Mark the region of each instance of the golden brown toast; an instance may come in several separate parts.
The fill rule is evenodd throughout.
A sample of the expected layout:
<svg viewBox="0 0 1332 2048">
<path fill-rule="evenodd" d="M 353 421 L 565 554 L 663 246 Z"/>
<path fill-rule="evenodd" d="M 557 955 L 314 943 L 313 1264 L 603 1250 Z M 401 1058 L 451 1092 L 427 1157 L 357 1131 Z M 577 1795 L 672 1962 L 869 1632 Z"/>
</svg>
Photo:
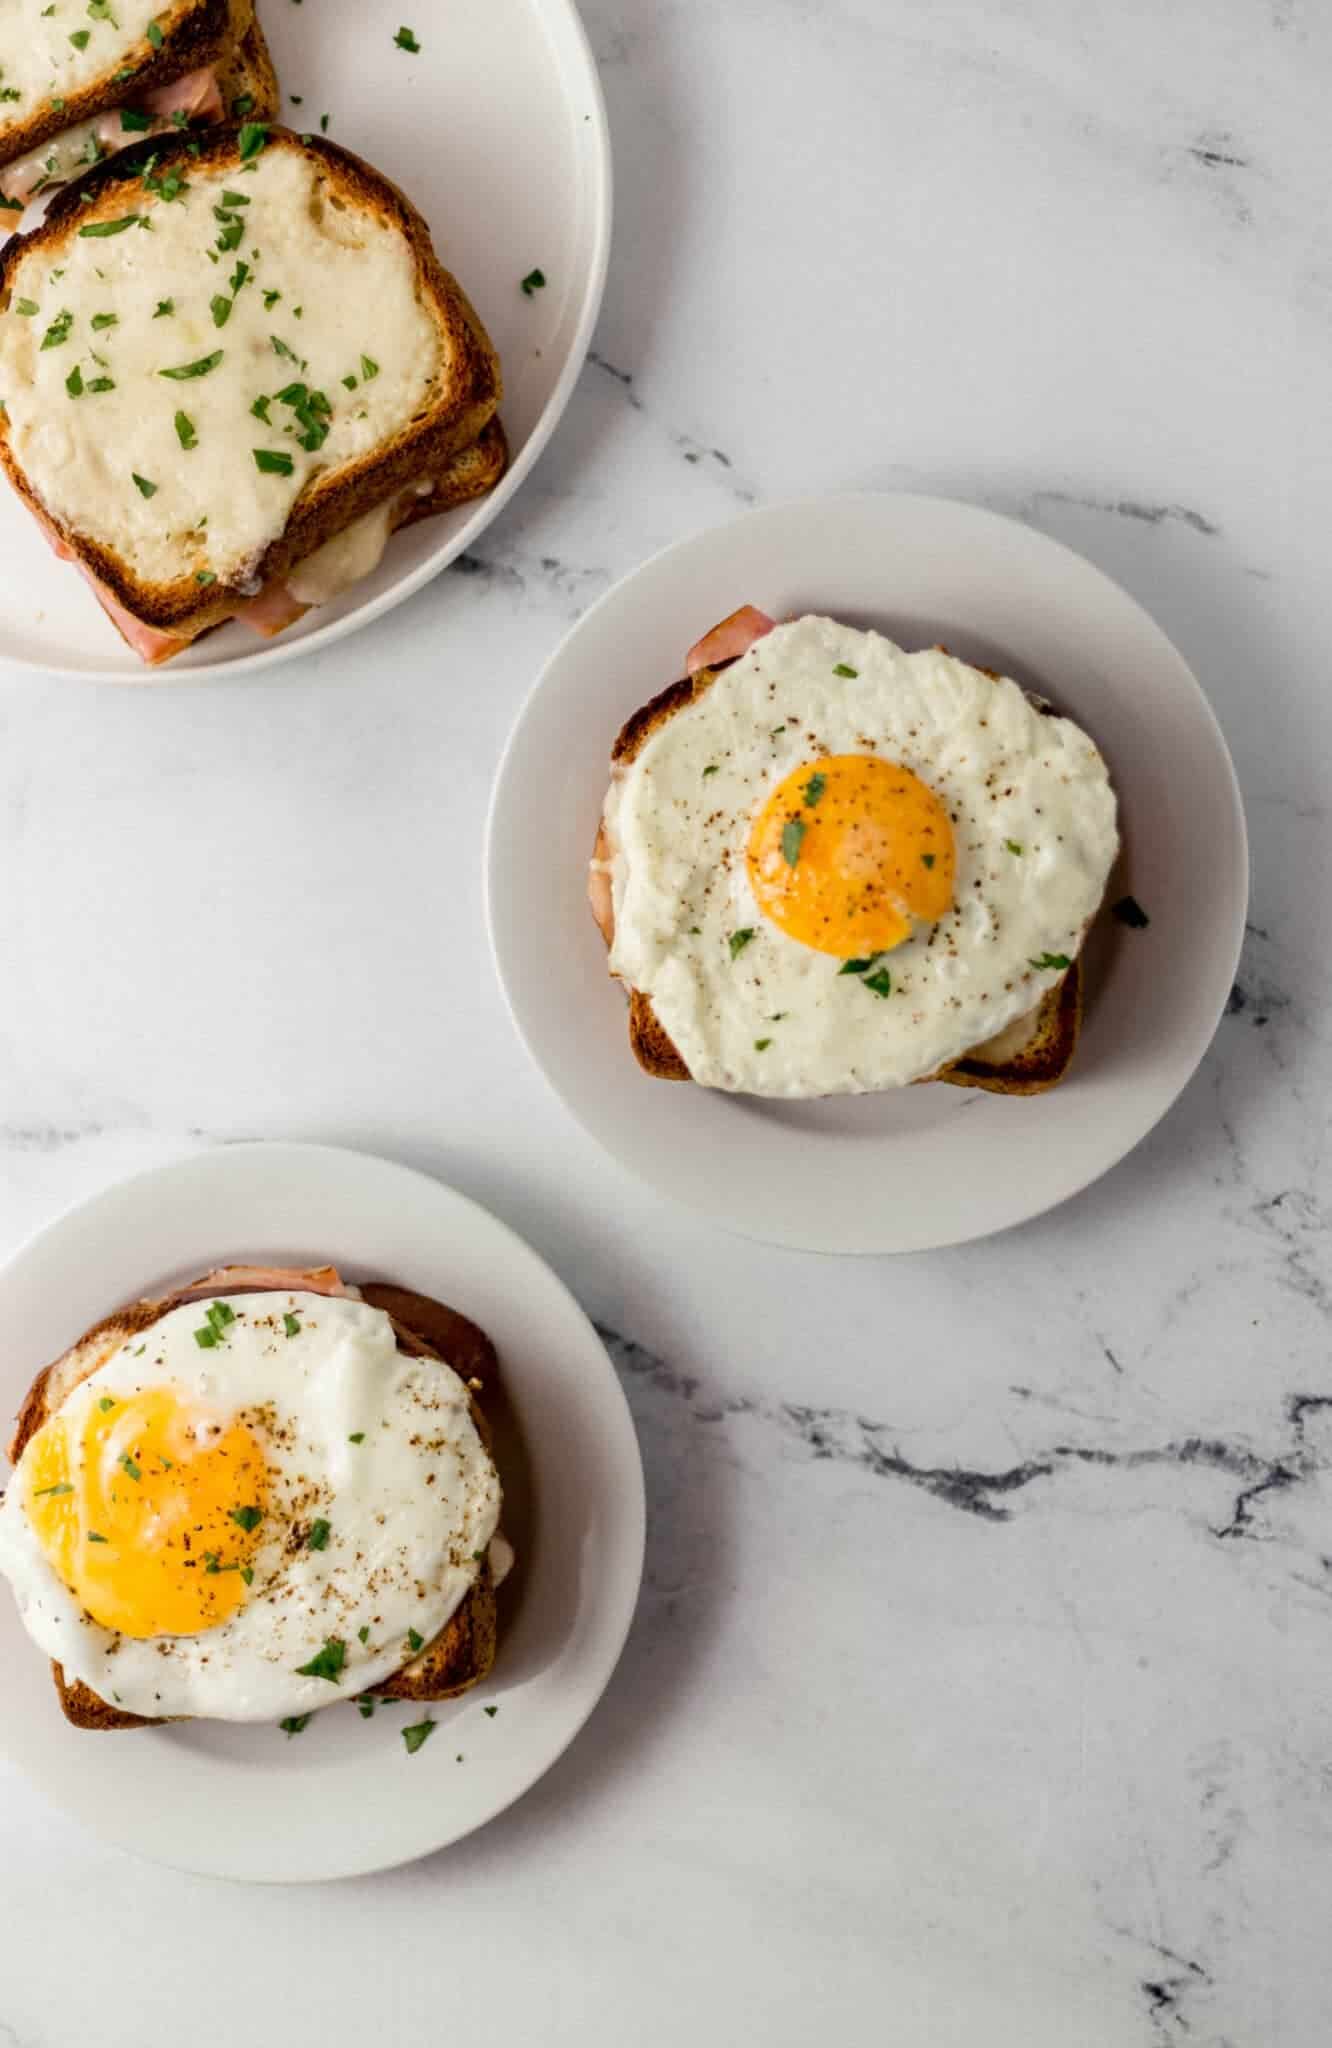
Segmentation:
<svg viewBox="0 0 1332 2048">
<path fill-rule="evenodd" d="M 280 116 L 280 90 L 273 61 L 257 15 L 254 15 L 236 47 L 218 67 L 218 82 L 227 119 L 273 122 Z"/>
<path fill-rule="evenodd" d="M 155 17 L 159 36 L 151 42 L 146 35 L 131 46 L 113 45 L 106 71 L 58 100 L 47 99 L 18 119 L 0 122 L 0 165 L 10 163 L 68 129 L 120 105 L 137 94 L 146 95 L 196 70 L 219 65 L 231 56 L 253 23 L 253 0 L 167 0 Z"/>
<path fill-rule="evenodd" d="M 1030 1012 L 987 1041 L 925 1079 L 1013 1095 L 1032 1095 L 1053 1087 L 1064 1078 L 1077 1046 L 1083 1007 L 1083 975 L 1076 957 L 1061 979 Z M 610 754 L 613 767 L 631 764 L 651 736 L 687 706 L 705 694 L 728 663 L 676 681 L 632 715 L 619 732 Z M 641 1068 L 656 1079 L 691 1080 L 688 1067 L 657 1016 L 648 993 L 629 989 L 629 1044 Z M 594 911 L 609 948 L 615 934 L 609 886 L 600 892 Z M 603 821 L 598 833 L 593 860 L 604 860 L 610 851 Z"/>
<path fill-rule="evenodd" d="M 358 458 L 313 474 L 293 503 L 281 533 L 246 565 L 243 583 L 201 579 L 183 549 L 180 572 L 165 581 L 146 581 L 134 563 L 44 507 L 12 445 L 8 422 L 0 415 L 0 465 L 53 540 L 134 620 L 184 646 L 232 616 L 261 589 L 280 587 L 295 568 L 353 523 L 394 500 L 398 526 L 491 489 L 506 464 L 505 442 L 493 422 L 502 388 L 498 358 L 466 294 L 435 257 L 425 221 L 395 185 L 356 157 L 319 136 L 300 136 L 273 126 L 257 158 L 249 151 L 249 173 L 262 178 L 265 164 L 277 152 L 293 150 L 314 161 L 321 203 L 337 215 L 359 217 L 367 234 L 382 231 L 404 239 L 414 266 L 417 297 L 439 337 L 439 362 L 433 388 L 400 427 Z M 240 176 L 242 128 L 226 126 L 192 136 L 155 136 L 112 157 L 57 194 L 45 219 L 28 235 L 14 237 L 0 254 L 0 304 L 8 305 L 16 264 L 35 253 L 41 265 L 56 266 L 71 237 L 125 218 L 127 206 L 151 219 L 163 182 L 175 169 L 188 181 L 206 172 Z M 109 299 L 114 304 L 123 238 L 105 241 Z M 435 485 L 428 498 L 411 495 L 423 479 Z"/>
<path fill-rule="evenodd" d="M 374 1689 L 372 1697 L 424 1703 L 446 1700 L 467 1690 L 488 1674 L 496 1652 L 497 1620 L 495 1589 L 488 1560 L 464 1600 L 443 1628 L 410 1663 Z M 389 1283 L 362 1284 L 361 1298 L 390 1315 L 400 1349 L 414 1356 L 446 1360 L 473 1390 L 473 1420 L 488 1446 L 491 1434 L 476 1396 L 495 1383 L 497 1360 L 492 1342 L 470 1319 L 430 1298 Z M 69 1350 L 38 1373 L 20 1409 L 8 1454 L 16 1465 L 32 1435 L 56 1412 L 73 1388 L 94 1371 L 124 1342 L 148 1328 L 183 1301 L 197 1295 L 197 1284 L 157 1299 L 133 1301 L 97 1322 Z M 80 1728 L 108 1731 L 154 1725 L 153 1718 L 130 1714 L 103 1699 L 81 1681 L 68 1681 L 59 1662 L 52 1661 L 52 1672 L 63 1713 Z M 210 1298 L 252 1289 L 226 1286 L 224 1272 L 207 1289 Z"/>
</svg>

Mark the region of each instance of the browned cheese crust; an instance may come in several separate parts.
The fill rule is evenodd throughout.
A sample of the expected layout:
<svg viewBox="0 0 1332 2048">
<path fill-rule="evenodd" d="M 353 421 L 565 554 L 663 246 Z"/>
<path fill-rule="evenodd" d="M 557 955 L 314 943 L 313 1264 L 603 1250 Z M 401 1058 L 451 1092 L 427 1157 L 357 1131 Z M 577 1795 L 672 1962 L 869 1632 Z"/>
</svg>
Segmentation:
<svg viewBox="0 0 1332 2048">
<path fill-rule="evenodd" d="M 374 1697 L 426 1703 L 453 1698 L 486 1677 L 495 1659 L 497 1632 L 496 1592 L 487 1560 L 463 1602 L 419 1656 L 374 1690 Z M 362 1299 L 390 1315 L 400 1350 L 414 1356 L 446 1360 L 472 1388 L 472 1418 L 489 1448 L 491 1433 L 477 1398 L 496 1379 L 497 1357 L 488 1336 L 468 1318 L 429 1297 L 386 1283 L 366 1283 L 360 1287 Z M 99 1321 L 65 1353 L 38 1374 L 22 1403 L 9 1449 L 10 1461 L 16 1464 L 29 1440 L 76 1386 L 100 1366 L 127 1339 L 147 1329 L 191 1295 L 188 1288 L 159 1299 L 134 1301 Z M 80 1680 L 68 1680 L 58 1661 L 50 1667 L 65 1718 L 81 1728 L 110 1731 L 164 1724 L 160 1720 L 131 1714 L 104 1700 Z M 208 1297 L 225 1298 L 228 1289 L 221 1284 Z"/>
<path fill-rule="evenodd" d="M 447 473 L 455 458 L 473 447 L 495 414 L 502 388 L 498 358 L 465 292 L 435 257 L 425 221 L 395 185 L 356 156 L 319 136 L 299 138 L 283 127 L 270 128 L 266 149 L 291 149 L 318 159 L 326 202 L 366 213 L 406 239 L 414 256 L 419 292 L 440 332 L 443 362 L 439 395 L 388 443 L 336 472 L 316 474 L 297 499 L 282 533 L 249 568 L 246 591 L 219 581 L 203 601 L 193 572 L 164 583 L 146 583 L 114 553 L 50 514 L 34 493 L 10 446 L 7 422 L 0 415 L 0 463 L 31 510 L 136 618 L 189 640 L 224 622 L 260 584 L 283 580 L 301 561 L 350 524 L 428 476 L 446 481 L 445 502 L 461 502 L 498 477 L 493 437 L 485 452 L 483 466 L 464 465 L 462 496 L 447 497 Z M 7 305 L 13 267 L 23 253 L 35 246 L 57 251 L 81 226 L 122 212 L 131 187 L 137 203 L 150 201 L 141 181 L 150 158 L 157 171 L 179 158 L 189 168 L 227 170 L 239 165 L 238 128 L 233 123 L 193 136 L 152 137 L 115 155 L 58 193 L 46 217 L 29 235 L 14 237 L 0 254 L 0 304 Z"/>
<path fill-rule="evenodd" d="M 189 72 L 218 64 L 245 34 L 253 20 L 253 0 L 166 0 L 155 18 L 162 33 L 158 47 L 144 37 L 107 72 L 57 105 L 49 101 L 21 122 L 0 128 L 0 168 L 73 126 L 175 81 Z M 126 67 L 134 72 L 131 81 L 117 75 Z"/>
<path fill-rule="evenodd" d="M 982 1045 L 924 1079 L 1012 1095 L 1041 1093 L 1063 1080 L 1076 1048 L 1083 1012 L 1083 978 L 1079 958 L 1027 1017 L 1028 1033 L 1022 1045 L 988 1057 Z M 623 769 L 633 762 L 653 734 L 709 690 L 727 663 L 673 683 L 633 714 L 622 728 L 611 750 L 612 767 Z M 629 989 L 629 1043 L 639 1065 L 654 1078 L 681 1081 L 693 1079 L 687 1065 L 656 1014 L 647 992 Z M 594 914 L 609 948 L 615 933 L 609 883 L 593 899 Z M 593 858 L 599 862 L 609 858 L 610 848 L 604 820 L 599 825 Z"/>
</svg>

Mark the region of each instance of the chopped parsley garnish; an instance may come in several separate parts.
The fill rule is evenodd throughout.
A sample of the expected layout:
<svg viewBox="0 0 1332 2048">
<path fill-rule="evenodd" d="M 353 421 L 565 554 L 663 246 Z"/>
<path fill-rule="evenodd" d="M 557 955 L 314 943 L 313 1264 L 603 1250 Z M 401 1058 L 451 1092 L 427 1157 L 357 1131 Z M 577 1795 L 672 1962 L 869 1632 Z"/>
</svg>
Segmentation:
<svg viewBox="0 0 1332 2048">
<path fill-rule="evenodd" d="M 24 317 L 33 317 L 38 313 L 39 309 L 37 302 L 26 298 L 21 298 L 16 301 L 14 311 Z"/>
<path fill-rule="evenodd" d="M 253 95 L 246 93 L 233 98 L 231 110 L 233 117 L 239 120 L 252 111 L 254 106 L 254 100 Z"/>
<path fill-rule="evenodd" d="M 362 380 L 368 382 L 377 376 L 380 371 L 380 365 L 363 352 L 360 358 L 360 367 Z"/>
<path fill-rule="evenodd" d="M 222 362 L 224 352 L 220 349 L 190 363 L 161 370 L 158 374 L 164 377 L 178 381 L 190 380 L 208 374 Z"/>
<path fill-rule="evenodd" d="M 139 1482 L 142 1476 L 141 1468 L 129 1453 L 125 1453 L 118 1461 L 121 1468 L 132 1481 Z"/>
<path fill-rule="evenodd" d="M 287 1338 L 293 1338 L 301 1333 L 301 1323 L 296 1315 L 289 1311 L 284 1313 L 284 1328 Z"/>
<path fill-rule="evenodd" d="M 158 302 L 153 317 L 157 318 L 170 316 L 174 314 L 174 300 L 169 298 Z"/>
<path fill-rule="evenodd" d="M 786 725 L 782 724 L 772 730 L 769 737 L 773 739 L 783 734 L 786 730 Z"/>
<path fill-rule="evenodd" d="M 320 1651 L 305 1665 L 297 1668 L 297 1674 L 321 1678 L 331 1683 L 339 1683 L 346 1656 L 346 1644 L 339 1639 L 331 1638 L 326 1640 Z"/>
<path fill-rule="evenodd" d="M 327 1546 L 332 1527 L 327 1519 L 317 1518 L 311 1524 L 307 1538 L 306 1548 L 313 1551 L 323 1551 Z"/>
<path fill-rule="evenodd" d="M 257 468 L 264 473 L 286 476 L 292 475 L 294 468 L 293 458 L 287 452 L 255 448 L 252 452 Z"/>
<path fill-rule="evenodd" d="M 250 195 L 236 192 L 226 188 L 221 195 L 221 204 L 225 207 L 235 208 L 250 204 Z"/>
<path fill-rule="evenodd" d="M 247 1587 L 252 1585 L 255 1575 L 252 1567 L 245 1565 L 240 1568 L 240 1576 Z"/>
<path fill-rule="evenodd" d="M 264 305 L 266 310 L 271 310 L 272 306 L 280 300 L 282 295 L 279 290 L 270 288 L 264 291 L 263 296 Z"/>
<path fill-rule="evenodd" d="M 161 27 L 155 20 L 148 24 L 146 32 L 147 40 L 154 49 L 160 49 L 163 42 L 163 33 Z"/>
<path fill-rule="evenodd" d="M 142 496 L 147 499 L 155 495 L 158 488 L 157 484 L 143 477 L 137 473 L 132 473 L 132 480 Z"/>
<path fill-rule="evenodd" d="M 214 325 L 219 328 L 223 327 L 229 318 L 232 308 L 232 299 L 220 294 L 211 296 L 210 307 Z"/>
<path fill-rule="evenodd" d="M 224 223 L 215 245 L 220 253 L 229 253 L 239 246 L 244 234 L 244 222 L 239 216 L 224 214 L 215 208 L 214 213 Z"/>
<path fill-rule="evenodd" d="M 536 291 L 545 287 L 547 281 L 544 274 L 539 268 L 535 268 L 521 280 L 521 289 L 524 295 L 531 297 Z"/>
<path fill-rule="evenodd" d="M 770 1037 L 754 1040 L 754 1050 L 760 1052 L 769 1048 L 772 1042 Z"/>
<path fill-rule="evenodd" d="M 34 1490 L 32 1497 L 36 1498 L 65 1495 L 72 1493 L 74 1489 L 70 1482 L 61 1482 Z"/>
<path fill-rule="evenodd" d="M 118 325 L 118 314 L 108 312 L 93 315 L 90 323 L 93 330 L 98 331 Z"/>
<path fill-rule="evenodd" d="M 742 928 L 729 935 L 729 948 L 732 961 L 734 961 L 755 936 L 755 928 Z"/>
<path fill-rule="evenodd" d="M 1112 915 L 1130 929 L 1144 929 L 1150 924 L 1150 918 L 1132 895 L 1126 895 L 1112 906 Z"/>
<path fill-rule="evenodd" d="M 121 128 L 124 133 L 147 132 L 152 126 L 151 117 L 131 107 L 123 107 L 120 112 Z"/>
<path fill-rule="evenodd" d="M 425 1639 L 415 1628 L 409 1628 L 407 1638 L 409 1647 L 413 1653 L 419 1652 L 424 1646 Z"/>
<path fill-rule="evenodd" d="M 53 111 L 62 112 L 66 109 L 66 101 L 62 98 L 52 98 L 49 103 Z"/>
<path fill-rule="evenodd" d="M 276 335 L 270 335 L 270 340 L 275 353 L 280 357 L 295 362 L 300 362 L 299 358 L 287 343 Z"/>
<path fill-rule="evenodd" d="M 436 1724 L 428 1718 L 419 1723 L 403 1728 L 401 1732 L 408 1754 L 414 1754 L 425 1742 L 433 1731 Z"/>
<path fill-rule="evenodd" d="M 72 45 L 81 51 L 86 48 L 90 39 L 90 30 L 82 29 L 70 33 L 68 38 Z"/>
<path fill-rule="evenodd" d="M 197 432 L 192 421 L 183 411 L 179 410 L 174 415 L 174 425 L 181 448 L 187 451 L 194 449 L 197 445 Z"/>
<path fill-rule="evenodd" d="M 87 1540 L 92 1543 L 105 1544 L 110 1540 L 105 1535 L 90 1529 L 87 1533 Z"/>
<path fill-rule="evenodd" d="M 108 1411 L 115 1406 L 115 1401 L 113 1397 L 108 1396 L 104 1396 L 99 1399 L 98 1406 L 100 1411 L 104 1413 Z"/>
<path fill-rule="evenodd" d="M 243 1530 L 248 1533 L 253 1531 L 263 1519 L 263 1509 L 254 1505 L 246 1505 L 230 1511 L 230 1518 Z"/>
<path fill-rule="evenodd" d="M 74 316 L 70 310 L 62 310 L 50 324 L 43 337 L 40 349 L 45 350 L 62 344 L 68 339 L 72 326 Z"/>
<path fill-rule="evenodd" d="M 137 214 L 127 215 L 85 223 L 77 230 L 81 238 L 107 238 L 119 234 L 140 221 L 141 216 Z"/>
<path fill-rule="evenodd" d="M 847 959 L 839 970 L 839 975 L 861 975 L 871 970 L 883 956 L 879 954 L 873 954 L 869 956 Z"/>
<path fill-rule="evenodd" d="M 364 1625 L 358 1631 L 358 1639 L 364 1645 L 368 1643 L 370 1633 L 370 1629 L 369 1625 Z"/>
<path fill-rule="evenodd" d="M 201 1348 L 214 1348 L 218 1342 L 217 1331 L 206 1325 L 195 1329 L 193 1333 L 196 1344 Z"/>
<path fill-rule="evenodd" d="M 703 769 L 702 774 L 703 780 L 719 772 L 719 764 L 709 764 Z"/>
<path fill-rule="evenodd" d="M 832 672 L 839 677 L 854 679 L 858 678 L 859 673 L 857 669 L 843 662 L 835 664 Z"/>
<path fill-rule="evenodd" d="M 497 1704 L 488 1704 L 483 1707 L 483 1712 L 490 1718 L 494 1718 L 497 1714 L 499 1709 Z"/>
<path fill-rule="evenodd" d="M 65 382 L 67 393 L 73 398 L 77 398 L 83 395 L 84 387 L 80 366 L 76 365 L 66 378 Z"/>
<path fill-rule="evenodd" d="M 326 112 L 320 115 L 320 131 L 326 134 L 328 131 L 330 115 Z"/>
<path fill-rule="evenodd" d="M 802 820 L 788 820 L 783 827 L 781 838 L 782 855 L 788 866 L 793 867 L 797 864 L 804 835 L 808 828 Z"/>
<path fill-rule="evenodd" d="M 1038 958 L 1032 958 L 1028 964 L 1038 971 L 1067 970 L 1072 964 L 1070 957 L 1065 955 L 1047 952 Z"/>
<path fill-rule="evenodd" d="M 207 1321 L 218 1332 L 236 1320 L 235 1313 L 227 1302 L 215 1300 L 209 1306 L 206 1312 Z"/>
<path fill-rule="evenodd" d="M 144 166 L 143 181 L 146 189 L 153 191 L 166 203 L 173 202 L 190 189 L 182 171 L 174 166 L 169 166 L 165 172 L 158 174 L 155 170 L 156 159 L 154 155 Z"/>
<path fill-rule="evenodd" d="M 216 582 L 217 578 L 214 572 L 204 570 L 196 573 L 196 583 L 202 587 Z"/>
<path fill-rule="evenodd" d="M 94 394 L 106 392 L 115 388 L 114 380 L 104 376 L 95 378 L 89 381 L 86 386 L 87 391 Z"/>
<path fill-rule="evenodd" d="M 304 1714 L 285 1717 L 279 1722 L 279 1727 L 290 1737 L 300 1733 L 306 1728 L 312 1718 L 312 1713 L 308 1712 Z"/>
<path fill-rule="evenodd" d="M 237 141 L 238 151 L 241 161 L 244 162 L 256 156 L 264 147 L 268 138 L 268 129 L 266 125 L 258 123 L 247 123 L 240 129 Z"/>
<path fill-rule="evenodd" d="M 922 865 L 928 869 L 933 869 L 937 857 L 932 853 L 925 853 L 921 855 Z"/>
<path fill-rule="evenodd" d="M 364 1441 L 365 1435 L 365 1431 L 359 1431 L 349 1435 L 348 1441 L 353 1444 L 359 1444 Z"/>
<path fill-rule="evenodd" d="M 887 997 L 891 992 L 891 978 L 887 969 L 882 969 L 875 973 L 864 977 L 862 985 L 881 997 Z"/>
<path fill-rule="evenodd" d="M 362 1696 L 357 1699 L 356 1703 L 361 1717 L 368 1719 L 373 1716 L 377 1702 L 372 1696 Z"/>
<path fill-rule="evenodd" d="M 1010 838 L 1005 841 L 1007 850 L 1015 856 L 1022 856 L 1024 851 L 1022 844 Z"/>
<path fill-rule="evenodd" d="M 17 199 L 11 198 L 6 195 L 0 194 L 0 208 L 20 213 L 24 211 L 24 202 Z M 4 99 L 6 95 L 3 89 L 0 89 L 0 100 Z M 19 97 L 15 92 L 14 97 Z"/>
<path fill-rule="evenodd" d="M 396 46 L 411 53 L 420 53 L 421 45 L 411 29 L 405 26 L 400 26 L 393 40 Z"/>
<path fill-rule="evenodd" d="M 250 276 L 250 266 L 243 261 L 238 261 L 229 279 L 229 284 L 233 294 L 237 294 Z"/>
<path fill-rule="evenodd" d="M 826 777 L 820 772 L 815 772 L 805 786 L 802 795 L 804 803 L 808 806 L 813 807 L 819 802 L 826 789 Z"/>
<path fill-rule="evenodd" d="M 266 424 L 271 424 L 269 410 L 270 399 L 265 395 L 259 395 L 250 408 L 252 415 L 260 419 Z"/>
</svg>

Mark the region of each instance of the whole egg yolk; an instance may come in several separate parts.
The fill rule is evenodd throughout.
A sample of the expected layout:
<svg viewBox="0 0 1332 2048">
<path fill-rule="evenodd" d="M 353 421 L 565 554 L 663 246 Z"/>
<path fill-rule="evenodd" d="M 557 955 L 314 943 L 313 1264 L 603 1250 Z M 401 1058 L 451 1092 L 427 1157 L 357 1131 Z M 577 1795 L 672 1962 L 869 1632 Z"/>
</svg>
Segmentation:
<svg viewBox="0 0 1332 2048">
<path fill-rule="evenodd" d="M 746 851 L 750 881 L 762 912 L 795 942 L 847 960 L 892 948 L 908 938 L 917 922 L 935 923 L 952 906 L 956 855 L 950 819 L 939 797 L 907 768 L 871 755 L 845 754 L 805 762 L 776 785 L 754 817 Z"/>
<path fill-rule="evenodd" d="M 96 1623 L 131 1638 L 199 1634 L 215 1627 L 244 1604 L 253 1574 L 251 1559 L 262 1540 L 269 1479 L 261 1449 L 248 1427 L 189 1408 L 168 1388 L 155 1388 L 121 1398 L 106 1392 L 89 1402 L 80 1424 L 59 1412 L 34 1436 L 28 1454 L 27 1514 L 48 1562 Z"/>
</svg>

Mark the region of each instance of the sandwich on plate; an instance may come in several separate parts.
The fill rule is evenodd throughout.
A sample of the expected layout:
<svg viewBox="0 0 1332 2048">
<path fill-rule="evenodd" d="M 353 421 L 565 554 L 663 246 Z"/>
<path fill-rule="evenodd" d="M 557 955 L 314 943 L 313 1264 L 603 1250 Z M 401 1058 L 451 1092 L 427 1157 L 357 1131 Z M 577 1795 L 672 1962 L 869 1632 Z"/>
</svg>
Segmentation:
<svg viewBox="0 0 1332 2048">
<path fill-rule="evenodd" d="M 122 152 L 56 195 L 43 222 L 0 252 L 0 462 L 57 551 L 79 569 L 128 643 L 151 665 L 166 662 L 212 628 L 234 617 L 269 637 L 375 568 L 394 530 L 490 490 L 505 468 L 498 358 L 463 290 L 437 260 L 423 219 L 390 181 L 334 143 L 249 121 L 149 141 Z"/>
<path fill-rule="evenodd" d="M 810 615 L 782 624 L 747 606 L 699 641 L 687 659 L 687 675 L 638 712 L 619 733 L 588 886 L 593 911 L 608 945 L 610 970 L 628 990 L 630 1046 L 648 1074 L 783 1099 L 877 1091 L 932 1079 L 1019 1095 L 1040 1092 L 1065 1078 L 1077 1041 L 1082 1005 L 1081 949 L 1119 850 L 1115 799 L 1106 763 L 1089 735 L 1013 682 L 935 648 L 908 653 L 879 635 Z"/>
<path fill-rule="evenodd" d="M 5 29 L 0 67 L 0 207 L 15 219 L 31 201 L 141 138 L 226 119 L 272 120 L 279 114 L 278 86 L 266 43 L 249 0 L 51 0 L 0 0 L 0 17 Z"/>
<path fill-rule="evenodd" d="M 64 1714 L 79 1727 L 109 1731 L 178 1718 L 282 1722 L 293 1729 L 322 1707 L 355 1697 L 366 1716 L 380 1700 L 440 1701 L 466 1690 L 489 1672 L 496 1643 L 496 1586 L 513 1557 L 498 1527 L 502 1492 L 479 1399 L 494 1382 L 495 1352 L 477 1325 L 439 1303 L 392 1285 L 346 1286 L 336 1271 L 229 1266 L 160 1298 L 138 1300 L 106 1317 L 37 1377 L 22 1408 L 10 1454 L 16 1469 L 0 1508 L 0 1570 L 10 1579 L 27 1632 L 49 1657 Z"/>
</svg>

